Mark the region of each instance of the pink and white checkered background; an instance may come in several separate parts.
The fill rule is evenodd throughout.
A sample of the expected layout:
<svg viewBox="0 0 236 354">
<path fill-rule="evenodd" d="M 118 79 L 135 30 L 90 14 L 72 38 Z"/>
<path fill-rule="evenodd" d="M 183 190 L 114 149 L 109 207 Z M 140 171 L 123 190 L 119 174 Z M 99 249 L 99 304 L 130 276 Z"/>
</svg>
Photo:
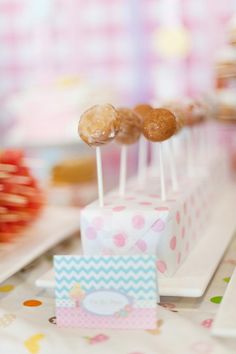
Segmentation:
<svg viewBox="0 0 236 354">
<path fill-rule="evenodd" d="M 163 98 L 184 95 L 192 95 L 210 87 L 212 76 L 212 61 L 216 51 L 223 41 L 224 35 L 224 26 L 230 17 L 235 6 L 236 0 L 87 0 L 0 0 L 0 100 L 11 92 L 61 75 L 75 74 L 104 81 L 116 88 L 125 105 L 156 98 Z M 153 46 L 153 34 L 160 28 L 171 25 L 183 25 L 191 40 L 191 48 L 184 58 L 167 58 Z"/>
</svg>

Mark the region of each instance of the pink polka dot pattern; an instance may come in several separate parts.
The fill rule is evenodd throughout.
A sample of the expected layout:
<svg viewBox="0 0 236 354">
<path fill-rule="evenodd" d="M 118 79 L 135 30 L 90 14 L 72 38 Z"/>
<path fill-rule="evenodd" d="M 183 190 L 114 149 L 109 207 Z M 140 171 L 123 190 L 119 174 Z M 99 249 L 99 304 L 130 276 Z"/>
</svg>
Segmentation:
<svg viewBox="0 0 236 354">
<path fill-rule="evenodd" d="M 185 201 L 184 205 L 183 209 L 184 207 L 184 213 L 186 216 L 187 212 L 187 203 Z"/>
<path fill-rule="evenodd" d="M 191 350 L 193 354 L 211 354 L 213 349 L 211 344 L 207 342 L 198 342 L 194 343 L 191 347 Z"/>
<path fill-rule="evenodd" d="M 147 245 L 145 241 L 143 240 L 138 240 L 136 243 L 136 245 L 140 251 L 145 252 L 147 249 Z"/>
<path fill-rule="evenodd" d="M 92 240 L 96 239 L 97 235 L 97 234 L 96 230 L 92 227 L 88 227 L 85 232 L 87 239 Z"/>
<path fill-rule="evenodd" d="M 158 211 L 167 211 L 170 209 L 167 207 L 155 207 L 154 209 Z"/>
<path fill-rule="evenodd" d="M 114 212 L 119 212 L 124 210 L 127 208 L 124 206 L 117 206 L 112 209 Z"/>
<path fill-rule="evenodd" d="M 133 197 L 127 197 L 124 199 L 130 201 L 128 200 L 132 201 L 130 200 L 135 200 L 137 198 Z"/>
<path fill-rule="evenodd" d="M 185 248 L 185 249 L 188 254 L 189 250 L 189 242 L 187 242 Z"/>
<path fill-rule="evenodd" d="M 182 257 L 180 252 L 179 251 L 177 258 L 177 264 L 180 264 L 181 260 L 181 256 Z"/>
<path fill-rule="evenodd" d="M 165 223 L 162 219 L 158 219 L 154 224 L 152 227 L 152 230 L 155 232 L 160 232 L 164 230 L 165 228 Z"/>
<path fill-rule="evenodd" d="M 194 196 L 193 197 L 192 195 L 190 200 L 193 207 L 195 203 L 195 201 Z"/>
<path fill-rule="evenodd" d="M 192 222 L 191 216 L 189 216 L 188 219 L 188 225 L 191 226 Z"/>
<path fill-rule="evenodd" d="M 164 261 L 158 260 L 157 263 L 157 270 L 158 268 L 159 272 L 164 273 L 165 273 L 165 272 L 167 269 L 166 263 Z"/>
<path fill-rule="evenodd" d="M 176 220 L 177 224 L 180 224 L 180 213 L 181 212 L 177 211 L 176 216 Z"/>
<path fill-rule="evenodd" d="M 114 243 L 117 247 L 121 248 L 125 246 L 127 237 L 124 233 L 120 233 L 115 235 L 114 234 L 113 241 Z"/>
<path fill-rule="evenodd" d="M 154 194 L 150 194 L 149 197 L 154 198 L 160 199 L 160 195 Z"/>
<path fill-rule="evenodd" d="M 212 327 L 213 319 L 211 318 L 207 319 L 206 319 L 201 322 L 201 325 L 206 328 L 211 328 Z"/>
<path fill-rule="evenodd" d="M 143 228 L 145 225 L 145 220 L 143 216 L 141 215 L 135 215 L 132 219 L 132 224 L 134 228 L 139 230 Z"/>
<path fill-rule="evenodd" d="M 176 236 L 173 236 L 170 241 L 170 246 L 171 250 L 175 250 L 176 248 L 177 241 Z"/>
<path fill-rule="evenodd" d="M 200 209 L 197 209 L 196 212 L 196 218 L 198 219 L 200 216 Z"/>
<path fill-rule="evenodd" d="M 95 229 L 96 230 L 98 231 L 102 229 L 103 227 L 104 222 L 102 217 L 96 217 L 92 220 L 92 224 Z"/>
<path fill-rule="evenodd" d="M 111 255 L 114 253 L 109 249 L 105 248 L 103 251 L 103 255 Z"/>
<path fill-rule="evenodd" d="M 152 203 L 147 201 L 142 201 L 138 204 L 143 205 L 145 206 L 146 204 L 146 206 L 151 205 L 152 205 Z"/>
<path fill-rule="evenodd" d="M 120 329 L 131 328 L 129 329 L 138 328 L 136 329 L 152 328 L 156 321 L 156 315 L 155 311 L 151 308 L 138 308 L 133 311 L 126 317 L 104 316 L 95 316 L 87 311 L 83 311 L 81 308 L 67 307 L 57 307 L 57 323 L 59 327 L 81 327 L 93 329 L 104 328 L 102 329 L 109 328 Z M 96 351 L 92 351 L 95 353 Z"/>
</svg>

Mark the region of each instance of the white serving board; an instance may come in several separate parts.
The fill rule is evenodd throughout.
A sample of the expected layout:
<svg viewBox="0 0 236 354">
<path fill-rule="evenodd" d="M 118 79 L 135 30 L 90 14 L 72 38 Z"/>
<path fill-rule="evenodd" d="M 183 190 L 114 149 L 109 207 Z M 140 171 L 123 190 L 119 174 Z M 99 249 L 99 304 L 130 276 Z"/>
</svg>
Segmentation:
<svg viewBox="0 0 236 354">
<path fill-rule="evenodd" d="M 161 297 L 162 296 L 199 297 L 203 295 L 233 235 L 236 230 L 236 219 L 234 211 L 235 210 L 236 190 L 235 186 L 229 186 L 224 193 L 224 197 L 220 199 L 218 205 L 216 202 L 212 215 L 211 222 L 202 238 L 186 260 L 172 277 L 165 277 L 161 274 L 159 274 L 159 289 Z M 52 269 L 36 281 L 37 286 L 45 288 L 54 288 L 54 280 L 53 269 Z M 73 253 L 81 254 L 80 244 L 77 249 L 74 249 Z"/>
<path fill-rule="evenodd" d="M 79 230 L 79 209 L 67 207 L 48 207 L 45 208 L 40 217 L 34 224 L 25 231 L 23 235 L 17 238 L 14 242 L 6 244 L 0 244 L 0 283 L 5 280 L 56 244 Z"/>
<path fill-rule="evenodd" d="M 214 320 L 212 330 L 212 334 L 216 336 L 230 338 L 236 338 L 236 267 L 228 285 L 221 304 Z"/>
</svg>

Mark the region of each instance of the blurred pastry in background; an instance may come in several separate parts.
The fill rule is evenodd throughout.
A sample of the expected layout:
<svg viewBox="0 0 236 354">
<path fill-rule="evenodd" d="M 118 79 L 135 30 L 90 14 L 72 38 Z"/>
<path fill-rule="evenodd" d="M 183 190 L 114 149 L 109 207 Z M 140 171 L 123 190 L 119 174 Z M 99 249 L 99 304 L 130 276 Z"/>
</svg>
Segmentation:
<svg viewBox="0 0 236 354">
<path fill-rule="evenodd" d="M 219 78 L 235 77 L 236 75 L 236 48 L 230 47 L 224 47 L 226 48 L 222 49 L 216 59 L 215 65 L 216 75 Z"/>
<path fill-rule="evenodd" d="M 49 203 L 54 205 L 69 206 L 74 206 L 81 207 L 96 199 L 97 195 L 96 174 L 96 165 L 94 157 L 84 157 L 76 159 L 77 158 L 63 160 L 52 167 L 50 181 L 50 185 L 48 191 L 48 195 Z"/>
<path fill-rule="evenodd" d="M 76 158 L 64 160 L 55 165 L 52 169 L 51 176 L 51 181 L 53 185 L 74 184 L 87 183 L 96 180 L 96 165 L 94 157 L 86 157 L 82 158 L 74 159 Z"/>
<path fill-rule="evenodd" d="M 221 121 L 226 122 L 232 123 L 236 123 L 236 90 L 231 89 L 224 89 L 226 90 L 221 90 L 217 92 L 216 93 L 216 118 Z"/>
<path fill-rule="evenodd" d="M 0 242 L 6 242 L 11 241 L 15 236 L 20 236 L 23 229 L 28 226 L 31 222 L 37 218 L 45 202 L 45 197 L 36 179 L 32 175 L 30 169 L 26 166 L 23 152 L 18 150 L 6 150 L 1 152 L 0 153 Z"/>
<path fill-rule="evenodd" d="M 236 47 L 236 16 L 234 15 L 228 25 L 227 35 L 229 44 Z"/>
<path fill-rule="evenodd" d="M 51 146 L 57 144 L 62 144 L 77 143 L 77 137 L 76 130 L 78 117 L 86 108 L 95 104 L 103 104 L 106 102 L 116 102 L 117 98 L 115 93 L 105 85 L 98 86 L 94 83 L 80 78 L 76 76 L 62 76 L 46 83 L 23 90 L 9 96 L 6 102 L 5 108 L 14 119 L 15 123 L 6 138 L 11 144 L 23 146 Z"/>
</svg>

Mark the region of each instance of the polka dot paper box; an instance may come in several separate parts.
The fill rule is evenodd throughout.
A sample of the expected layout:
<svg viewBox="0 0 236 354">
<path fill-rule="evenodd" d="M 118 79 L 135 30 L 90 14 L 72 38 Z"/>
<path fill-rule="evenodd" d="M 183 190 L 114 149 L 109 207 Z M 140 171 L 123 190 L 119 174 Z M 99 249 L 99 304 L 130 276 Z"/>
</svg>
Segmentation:
<svg viewBox="0 0 236 354">
<path fill-rule="evenodd" d="M 221 177 L 219 171 L 218 176 L 213 174 L 214 169 L 212 169 L 211 174 L 205 177 L 201 177 L 186 181 L 181 188 L 182 192 L 174 194 L 164 202 L 160 199 L 160 190 L 156 183 L 151 179 L 146 183 L 145 189 L 140 189 L 133 180 L 127 188 L 127 193 L 125 197 L 119 197 L 117 192 L 112 192 L 105 197 L 105 204 L 103 208 L 99 207 L 98 200 L 81 210 L 81 229 L 83 252 L 88 255 L 113 255 L 152 254 L 156 255 L 158 259 L 157 264 L 159 271 L 163 273 L 167 276 L 171 276 L 185 259 L 203 233 L 210 215 L 210 207 L 216 198 L 217 186 Z"/>
</svg>

